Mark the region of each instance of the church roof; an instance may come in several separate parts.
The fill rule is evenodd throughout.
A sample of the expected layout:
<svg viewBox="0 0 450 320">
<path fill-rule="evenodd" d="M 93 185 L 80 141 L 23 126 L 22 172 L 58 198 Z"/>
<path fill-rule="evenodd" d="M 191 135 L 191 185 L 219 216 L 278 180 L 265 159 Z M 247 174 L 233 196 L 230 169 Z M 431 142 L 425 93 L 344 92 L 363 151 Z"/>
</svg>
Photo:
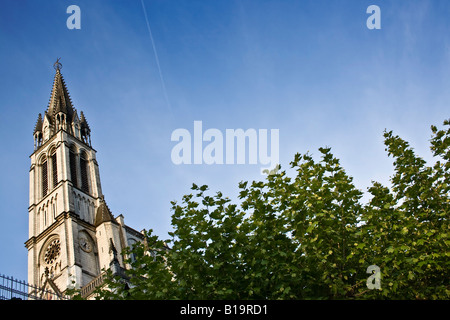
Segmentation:
<svg viewBox="0 0 450 320">
<path fill-rule="evenodd" d="M 109 222 L 110 221 L 115 222 L 115 220 L 109 208 L 104 200 L 103 199 L 100 205 L 97 209 L 94 222 L 94 226 L 96 227 L 100 225 L 105 222 Z"/>
</svg>

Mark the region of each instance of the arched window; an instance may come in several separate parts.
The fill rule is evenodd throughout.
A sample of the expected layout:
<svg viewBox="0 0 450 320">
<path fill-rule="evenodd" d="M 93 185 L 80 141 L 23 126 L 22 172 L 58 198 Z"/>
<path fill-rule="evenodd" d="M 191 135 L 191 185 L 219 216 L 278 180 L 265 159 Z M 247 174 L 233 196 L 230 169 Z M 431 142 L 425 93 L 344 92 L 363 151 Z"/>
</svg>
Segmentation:
<svg viewBox="0 0 450 320">
<path fill-rule="evenodd" d="M 93 202 L 89 202 L 89 218 L 88 223 L 89 221 L 92 225 L 94 223 L 95 211 L 95 204 Z"/>
<path fill-rule="evenodd" d="M 43 132 L 43 137 L 46 141 L 48 138 L 48 126 L 45 126 Z"/>
<path fill-rule="evenodd" d="M 81 188 L 84 192 L 89 193 L 89 189 L 88 172 L 89 172 L 88 167 L 88 161 L 86 160 L 87 158 L 85 153 L 82 153 L 80 156 L 80 161 L 81 181 Z"/>
<path fill-rule="evenodd" d="M 134 244 L 136 243 L 136 240 L 131 238 L 130 239 L 129 237 L 128 242 L 130 249 L 132 249 Z M 130 256 L 130 258 L 131 262 L 137 261 L 136 260 L 136 255 L 133 251 Z"/>
<path fill-rule="evenodd" d="M 72 147 L 69 151 L 69 155 L 70 169 L 71 179 L 73 186 L 78 187 L 77 179 L 76 160 L 76 156 L 75 152 Z"/>
<path fill-rule="evenodd" d="M 47 195 L 48 189 L 48 174 L 47 159 L 44 159 L 42 162 L 42 181 L 41 179 L 42 185 L 42 195 L 43 197 Z"/>
<path fill-rule="evenodd" d="M 57 186 L 58 182 L 57 162 L 57 159 L 56 150 L 54 150 L 51 156 L 52 170 L 53 188 L 55 188 Z"/>
</svg>

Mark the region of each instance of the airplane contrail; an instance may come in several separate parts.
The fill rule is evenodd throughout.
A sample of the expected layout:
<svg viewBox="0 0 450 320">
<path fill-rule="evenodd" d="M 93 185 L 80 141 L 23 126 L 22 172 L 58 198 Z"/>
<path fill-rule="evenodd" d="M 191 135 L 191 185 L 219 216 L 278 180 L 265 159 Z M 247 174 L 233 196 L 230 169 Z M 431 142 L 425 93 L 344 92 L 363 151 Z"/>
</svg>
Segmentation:
<svg viewBox="0 0 450 320">
<path fill-rule="evenodd" d="M 147 27 L 152 45 L 158 70 L 161 83 L 163 91 L 169 111 L 172 113 L 172 111 L 169 99 L 167 93 L 165 85 L 165 83 L 161 69 L 157 52 L 155 44 L 153 38 L 151 30 L 146 11 L 145 6 L 143 0 L 141 0 L 142 7 L 143 9 Z"/>
</svg>

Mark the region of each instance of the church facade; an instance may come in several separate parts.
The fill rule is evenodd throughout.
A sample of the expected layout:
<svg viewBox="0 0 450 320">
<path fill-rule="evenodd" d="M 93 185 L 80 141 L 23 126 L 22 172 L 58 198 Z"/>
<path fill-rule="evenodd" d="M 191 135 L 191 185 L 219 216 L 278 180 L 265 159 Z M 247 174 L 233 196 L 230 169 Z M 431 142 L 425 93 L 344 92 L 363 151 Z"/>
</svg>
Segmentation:
<svg viewBox="0 0 450 320">
<path fill-rule="evenodd" d="M 33 133 L 34 141 L 34 152 L 30 155 L 31 163 L 29 174 L 29 238 L 25 243 L 28 253 L 28 283 L 62 296 L 68 288 L 83 289 L 98 284 L 103 270 L 111 267 L 125 269 L 129 268 L 121 253 L 123 249 L 143 239 L 143 234 L 125 225 L 123 215 L 114 217 L 106 202 L 102 192 L 99 168 L 96 158 L 96 150 L 92 147 L 90 135 L 91 130 L 83 112 L 79 113 L 73 105 L 61 72 L 61 65 L 58 60 L 54 66 L 56 71 L 49 104 L 43 116 L 39 114 Z"/>
</svg>

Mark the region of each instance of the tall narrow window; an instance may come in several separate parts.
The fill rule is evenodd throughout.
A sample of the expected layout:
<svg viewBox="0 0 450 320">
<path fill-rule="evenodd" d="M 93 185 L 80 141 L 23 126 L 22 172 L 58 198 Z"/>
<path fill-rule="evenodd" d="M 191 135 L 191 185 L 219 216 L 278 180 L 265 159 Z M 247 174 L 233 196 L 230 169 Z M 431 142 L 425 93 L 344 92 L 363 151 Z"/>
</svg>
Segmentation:
<svg viewBox="0 0 450 320">
<path fill-rule="evenodd" d="M 81 180 L 81 188 L 84 192 L 89 193 L 88 174 L 88 164 L 83 154 L 80 157 L 80 162 Z"/>
<path fill-rule="evenodd" d="M 48 174 L 47 161 L 45 160 L 42 164 L 42 195 L 43 197 L 47 195 L 48 189 Z"/>
<path fill-rule="evenodd" d="M 75 153 L 71 150 L 70 149 L 69 156 L 70 168 L 71 180 L 73 184 L 73 186 L 77 187 L 78 186 L 77 181 L 77 174 L 76 166 Z"/>
<path fill-rule="evenodd" d="M 57 186 L 58 182 L 57 163 L 57 159 L 56 152 L 54 152 L 51 157 L 52 163 L 52 168 L 53 184 L 53 188 L 55 188 Z"/>
</svg>

